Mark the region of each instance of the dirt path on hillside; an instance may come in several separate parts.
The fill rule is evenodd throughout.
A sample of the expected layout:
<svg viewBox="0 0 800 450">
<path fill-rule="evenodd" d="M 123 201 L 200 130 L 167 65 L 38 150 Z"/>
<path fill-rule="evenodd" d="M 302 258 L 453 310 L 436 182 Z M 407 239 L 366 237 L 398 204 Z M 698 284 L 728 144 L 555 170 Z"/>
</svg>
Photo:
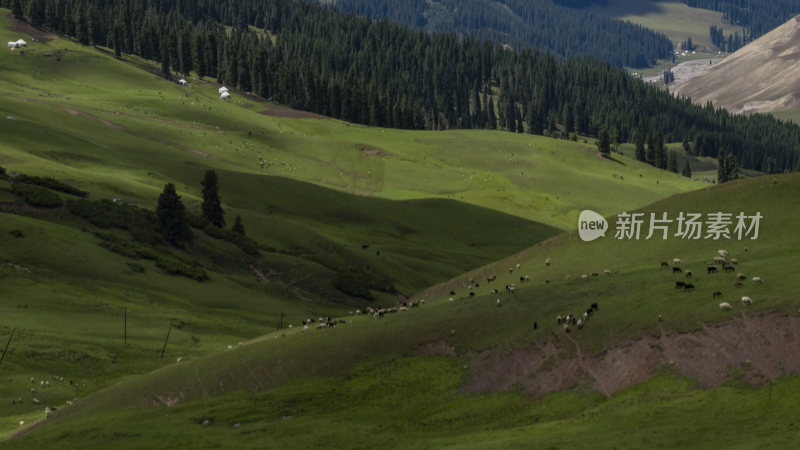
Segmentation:
<svg viewBox="0 0 800 450">
<path fill-rule="evenodd" d="M 550 342 L 533 349 L 521 349 L 509 351 L 488 350 L 471 355 L 472 377 L 459 391 L 473 393 L 504 391 L 516 386 L 522 387 L 531 397 L 540 398 L 549 393 L 580 386 L 597 390 L 607 396 L 627 387 L 645 381 L 664 371 L 672 371 L 696 381 L 702 388 L 715 388 L 732 377 L 757 386 L 787 375 L 800 375 L 800 359 L 796 354 L 800 346 L 800 317 L 775 314 L 754 317 L 744 312 L 740 316 L 721 324 L 706 326 L 699 330 L 687 333 L 663 330 L 660 337 L 647 336 L 605 351 L 598 355 L 588 355 L 581 351 L 578 337 L 554 334 Z"/>
</svg>

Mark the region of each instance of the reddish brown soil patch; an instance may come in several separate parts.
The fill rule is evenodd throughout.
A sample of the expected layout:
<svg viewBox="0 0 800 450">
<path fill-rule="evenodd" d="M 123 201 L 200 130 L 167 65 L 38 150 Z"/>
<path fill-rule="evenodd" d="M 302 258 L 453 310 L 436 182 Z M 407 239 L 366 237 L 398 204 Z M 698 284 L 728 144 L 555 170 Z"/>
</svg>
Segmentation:
<svg viewBox="0 0 800 450">
<path fill-rule="evenodd" d="M 32 26 L 25 21 L 15 18 L 11 13 L 8 16 L 12 23 L 11 31 L 22 33 L 30 36 L 39 42 L 46 43 L 50 41 L 56 37 L 56 35 Z"/>
<path fill-rule="evenodd" d="M 289 118 L 305 118 L 328 119 L 328 117 L 307 111 L 303 111 L 281 106 L 270 106 L 267 110 L 261 111 L 261 114 L 278 117 Z"/>
<path fill-rule="evenodd" d="M 489 350 L 473 355 L 470 365 L 473 369 L 470 380 L 461 388 L 461 392 L 503 391 L 518 386 L 535 398 L 583 384 L 608 396 L 626 387 L 648 380 L 663 370 L 670 370 L 694 380 L 703 388 L 712 388 L 735 376 L 746 382 L 756 385 L 773 381 L 783 375 L 800 375 L 800 358 L 795 357 L 800 344 L 800 317 L 773 315 L 753 317 L 744 314 L 736 319 L 689 333 L 665 332 L 658 338 L 650 336 L 607 350 L 599 355 L 582 355 L 579 343 L 570 337 L 555 339 L 537 348 L 506 351 Z"/>
</svg>

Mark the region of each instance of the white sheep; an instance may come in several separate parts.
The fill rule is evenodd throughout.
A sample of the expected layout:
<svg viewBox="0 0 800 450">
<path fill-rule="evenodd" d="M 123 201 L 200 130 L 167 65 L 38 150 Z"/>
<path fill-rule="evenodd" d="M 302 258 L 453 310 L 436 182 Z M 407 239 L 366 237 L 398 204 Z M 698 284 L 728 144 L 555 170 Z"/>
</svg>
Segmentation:
<svg viewBox="0 0 800 450">
<path fill-rule="evenodd" d="M 719 304 L 719 308 L 724 311 L 727 311 L 731 309 L 731 305 L 730 304 L 726 302 L 723 302 Z"/>
<path fill-rule="evenodd" d="M 551 259 L 548 257 L 545 262 L 545 263 L 548 267 L 551 263 Z"/>
<path fill-rule="evenodd" d="M 177 363 L 181 363 L 183 359 L 183 357 L 178 357 L 176 360 Z"/>
<path fill-rule="evenodd" d="M 516 265 L 517 270 L 520 269 L 521 266 L 518 262 Z"/>
<path fill-rule="evenodd" d="M 721 248 L 718 252 L 719 256 L 723 257 L 727 257 L 728 256 L 728 252 L 726 250 L 722 249 Z"/>
<path fill-rule="evenodd" d="M 424 304 L 425 304 L 425 299 L 421 299 L 419 303 L 421 304 L 419 305 Z"/>
<path fill-rule="evenodd" d="M 762 284 L 762 279 L 759 277 L 753 277 L 752 280 L 754 284 Z"/>
<path fill-rule="evenodd" d="M 292 329 L 293 327 L 292 323 L 291 325 L 290 323 L 288 326 L 289 329 Z"/>
<path fill-rule="evenodd" d="M 244 346 L 243 345 L 243 342 L 238 342 L 237 346 L 240 347 Z"/>
<path fill-rule="evenodd" d="M 576 324 L 579 329 L 582 329 L 583 327 L 583 321 L 580 319 L 578 319 Z"/>
<path fill-rule="evenodd" d="M 501 302 L 500 298 L 497 298 L 496 303 L 497 306 L 501 306 Z"/>
<path fill-rule="evenodd" d="M 309 329 L 308 325 L 304 325 L 301 331 L 303 333 L 305 333 L 309 331 Z"/>
<path fill-rule="evenodd" d="M 731 263 L 734 264 L 738 264 L 739 260 L 738 262 L 738 259 L 734 258 L 732 260 L 731 258 Z"/>
<path fill-rule="evenodd" d="M 231 350 L 229 349 L 233 349 L 233 346 L 232 345 L 228 345 L 227 348 L 227 349 Z"/>
<path fill-rule="evenodd" d="M 449 302 L 453 302 L 454 300 L 453 296 L 452 298 L 451 296 L 449 299 Z"/>
<path fill-rule="evenodd" d="M 678 258 L 674 258 L 673 261 L 674 264 L 679 264 L 683 263 L 682 259 Z"/>
<path fill-rule="evenodd" d="M 590 277 L 588 276 L 590 275 L 584 274 L 580 277 L 583 279 L 586 279 Z"/>
<path fill-rule="evenodd" d="M 753 301 L 749 296 L 744 296 L 741 298 L 741 302 L 745 305 L 752 305 Z"/>
<path fill-rule="evenodd" d="M 604 271 L 604 275 L 610 275 L 611 273 L 612 272 L 608 269 L 605 269 Z"/>
<path fill-rule="evenodd" d="M 20 427 L 24 426 L 24 422 L 25 424 L 24 420 L 20 420 L 19 425 Z"/>
</svg>

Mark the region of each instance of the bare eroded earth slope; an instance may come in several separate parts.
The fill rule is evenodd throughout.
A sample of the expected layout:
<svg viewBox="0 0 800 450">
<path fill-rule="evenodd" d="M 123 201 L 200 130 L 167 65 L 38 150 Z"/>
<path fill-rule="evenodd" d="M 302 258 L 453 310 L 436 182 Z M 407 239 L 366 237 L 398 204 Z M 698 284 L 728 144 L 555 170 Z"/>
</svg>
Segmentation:
<svg viewBox="0 0 800 450">
<path fill-rule="evenodd" d="M 689 80 L 675 84 L 671 91 L 677 96 L 690 97 L 694 103 L 705 104 L 710 100 L 714 105 L 724 107 L 733 113 L 768 112 L 800 107 L 800 27 L 800 16 L 796 16 L 782 25 L 747 45 L 738 51 Z"/>
</svg>

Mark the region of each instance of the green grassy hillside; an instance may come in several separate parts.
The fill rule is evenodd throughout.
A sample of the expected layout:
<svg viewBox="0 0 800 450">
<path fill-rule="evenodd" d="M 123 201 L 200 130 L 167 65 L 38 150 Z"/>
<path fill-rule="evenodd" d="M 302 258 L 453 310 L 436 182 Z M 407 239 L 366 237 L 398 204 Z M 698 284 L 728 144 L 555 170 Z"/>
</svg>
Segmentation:
<svg viewBox="0 0 800 450">
<path fill-rule="evenodd" d="M 39 40 L 13 28 L 7 10 L 0 10 L 0 38 L 28 40 L 28 49 L 0 51 L 0 165 L 13 174 L 52 177 L 88 192 L 90 201 L 114 198 L 152 210 L 165 183 L 174 182 L 190 213 L 200 212 L 200 181 L 208 168 L 217 171 L 228 224 L 241 214 L 249 237 L 258 242 L 261 257 L 248 256 L 235 246 L 194 229 L 197 240 L 188 252 L 160 246 L 149 249 L 160 257 L 198 265 L 211 277 L 207 283 L 165 274 L 152 259 L 126 257 L 102 248 L 101 233 L 138 247 L 126 230 L 98 227 L 62 208 L 32 208 L 11 191 L 10 179 L 0 181 L 0 340 L 16 333 L 0 368 L 9 381 L 0 390 L 0 434 L 14 433 L 20 420 L 36 421 L 46 405 L 57 405 L 160 367 L 180 356 L 193 360 L 274 330 L 283 314 L 284 326 L 311 317 L 344 315 L 358 307 L 394 304 L 398 294 L 412 295 L 429 286 L 514 253 L 572 227 L 580 210 L 590 207 L 607 215 L 703 186 L 616 155 L 613 161 L 599 157 L 592 144 L 489 131 L 415 132 L 364 127 L 305 114 L 234 92 L 231 102 L 219 101 L 215 83 L 191 78 L 187 88 L 156 76 L 154 65 L 137 59 L 116 60 L 110 54 L 36 31 Z M 348 295 L 335 287 L 337 276 L 357 271 L 394 286 L 394 293 L 373 289 L 374 302 Z M 159 356 L 172 322 L 164 359 Z M 127 310 L 127 343 L 122 341 Z"/>
<path fill-rule="evenodd" d="M 332 446 L 401 447 L 596 446 L 586 435 L 603 439 L 604 446 L 706 447 L 716 445 L 785 447 L 797 429 L 790 392 L 797 387 L 798 367 L 789 348 L 796 343 L 800 288 L 793 281 L 793 263 L 800 254 L 800 239 L 793 233 L 799 176 L 785 175 L 743 180 L 670 198 L 641 210 L 677 217 L 678 212 L 762 214 L 758 239 L 684 240 L 677 238 L 630 241 L 613 238 L 614 220 L 606 238 L 585 244 L 573 233 L 560 235 L 512 257 L 420 293 L 427 301 L 422 307 L 382 318 L 351 316 L 346 325 L 327 330 L 291 331 L 284 337 L 274 333 L 229 351 L 168 366 L 142 377 L 127 379 L 64 410 L 45 426 L 10 443 L 21 446 L 41 445 L 58 438 L 61 445 L 143 447 L 160 444 L 190 447 L 201 443 L 263 445 L 264 438 L 277 447 L 297 446 L 322 440 Z M 600 306 L 584 327 L 566 335 L 554 318 L 559 314 L 584 311 L 593 302 Z M 706 274 L 706 264 L 723 248 L 739 261 L 733 272 Z M 661 260 L 673 265 L 672 258 L 682 258 L 681 269 L 694 271 L 692 279 L 660 267 Z M 489 294 L 489 288 L 517 282 L 516 294 Z M 466 297 L 468 278 L 481 281 L 475 299 Z M 695 291 L 675 290 L 674 281 L 693 282 Z M 737 271 L 747 275 L 741 288 L 734 287 Z M 743 294 L 754 298 L 749 308 L 738 300 Z M 720 311 L 719 302 L 728 301 L 734 310 Z M 493 285 L 482 282 L 488 275 L 498 275 Z M 527 274 L 531 281 L 520 284 L 519 274 Z M 716 289 L 724 294 L 722 299 L 711 298 Z M 763 284 L 750 281 L 757 275 Z"/>
</svg>

